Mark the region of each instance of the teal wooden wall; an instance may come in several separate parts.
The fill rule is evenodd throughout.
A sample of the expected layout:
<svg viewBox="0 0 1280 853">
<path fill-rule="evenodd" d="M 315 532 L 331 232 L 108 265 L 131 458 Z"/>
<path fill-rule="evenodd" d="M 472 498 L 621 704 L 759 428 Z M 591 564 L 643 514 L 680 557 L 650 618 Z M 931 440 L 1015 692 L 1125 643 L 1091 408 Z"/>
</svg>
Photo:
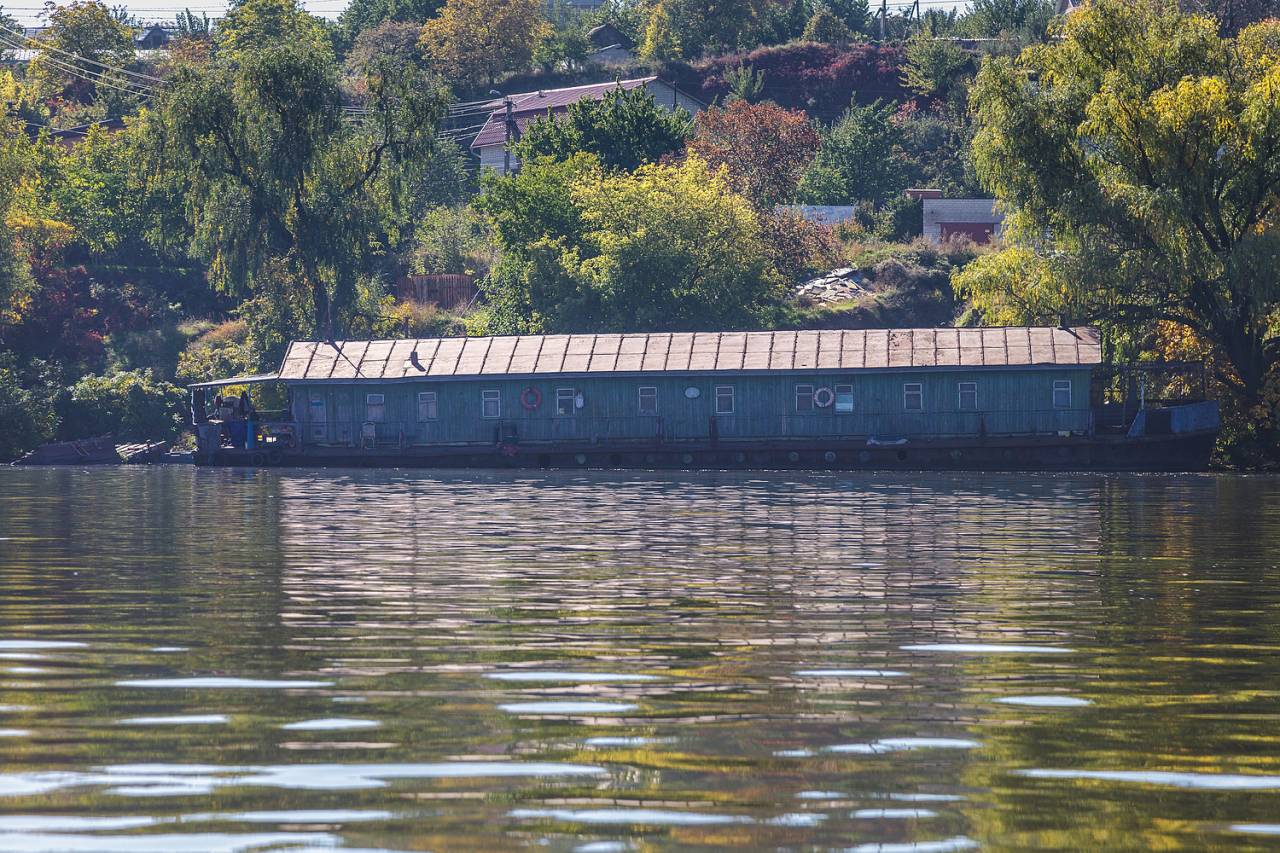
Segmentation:
<svg viewBox="0 0 1280 853">
<path fill-rule="evenodd" d="M 396 440 L 402 432 L 409 443 L 493 443 L 500 429 L 513 430 L 520 441 L 626 438 L 707 438 L 715 408 L 715 386 L 728 385 L 735 389 L 735 414 L 714 416 L 721 438 L 829 436 L 933 437 L 1039 433 L 1090 431 L 1090 370 L 1086 369 L 985 370 L 864 372 L 845 376 L 826 375 L 612 376 L 551 379 L 492 379 L 353 384 L 292 383 L 294 415 L 302 423 L 305 443 L 358 443 L 362 424 L 367 420 L 366 394 L 385 395 L 384 419 L 376 427 L 380 439 Z M 854 412 L 837 414 L 834 406 L 809 412 L 796 412 L 795 389 L 799 383 L 816 387 L 854 386 Z M 569 388 L 582 394 L 584 405 L 571 416 L 555 415 L 557 388 Z M 418 420 L 417 394 L 422 391 L 435 391 L 439 417 L 433 421 Z M 643 386 L 658 388 L 658 415 L 639 415 L 637 390 Z M 923 385 L 923 411 L 904 412 L 904 382 Z M 958 395 L 958 382 L 977 383 L 977 411 L 960 411 Z M 482 390 L 498 390 L 502 409 L 498 419 L 482 418 Z M 1053 380 L 1071 380 L 1071 407 L 1057 410 L 1053 405 Z M 542 393 L 542 404 L 532 412 L 521 406 L 520 395 L 525 388 L 536 388 Z M 692 400 L 684 394 L 686 388 L 697 387 L 701 394 Z M 311 401 L 323 402 L 323 413 Z"/>
</svg>

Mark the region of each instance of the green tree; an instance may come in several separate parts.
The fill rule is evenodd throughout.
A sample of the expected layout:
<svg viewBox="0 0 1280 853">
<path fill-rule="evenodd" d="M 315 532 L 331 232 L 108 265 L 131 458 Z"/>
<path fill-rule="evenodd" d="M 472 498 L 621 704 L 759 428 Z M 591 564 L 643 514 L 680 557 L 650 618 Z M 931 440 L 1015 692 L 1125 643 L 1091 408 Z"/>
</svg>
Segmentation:
<svg viewBox="0 0 1280 853">
<path fill-rule="evenodd" d="M 50 15 L 47 35 L 41 42 L 40 51 L 28 67 L 28 76 L 43 97 L 61 100 L 73 105 L 87 105 L 101 102 L 107 116 L 118 116 L 134 110 L 144 87 L 141 81 L 122 73 L 135 59 L 132 30 L 102 3 L 77 0 L 69 5 L 56 7 Z M 74 54 L 78 59 L 70 60 L 67 54 Z"/>
<path fill-rule="evenodd" d="M 823 0 L 822 5 L 838 18 L 851 32 L 869 34 L 871 19 L 868 0 Z"/>
<path fill-rule="evenodd" d="M 973 0 L 966 14 L 961 18 L 960 26 L 970 37 L 987 38 L 1004 38 L 1023 44 L 1046 40 L 1048 29 L 1056 13 L 1056 5 L 1053 0 Z"/>
<path fill-rule="evenodd" d="M 524 161 L 546 156 L 563 160 L 579 152 L 593 153 L 606 168 L 630 171 L 645 163 L 656 162 L 664 156 L 681 150 L 692 129 L 691 117 L 681 108 L 672 111 L 658 105 L 651 92 L 641 87 L 629 90 L 618 87 L 606 93 L 602 100 L 584 99 L 570 105 L 567 115 L 557 117 L 549 115 L 538 119 L 527 129 L 515 147 L 515 154 Z"/>
<path fill-rule="evenodd" d="M 1066 18 L 1056 42 L 1024 50 L 1018 58 L 988 61 L 977 78 L 972 97 L 977 125 L 974 154 L 979 176 L 1005 206 L 1011 247 L 967 268 L 956 283 L 988 320 L 1100 322 L 1116 336 L 1141 337 L 1162 321 L 1191 332 L 1220 355 L 1219 377 L 1237 396 L 1251 419 L 1275 427 L 1275 405 L 1267 396 L 1280 359 L 1280 194 L 1280 21 L 1249 26 L 1233 39 L 1220 37 L 1215 20 L 1183 14 L 1170 5 L 1099 0 Z"/>
<path fill-rule="evenodd" d="M 767 0 L 724 0 L 710 4 L 702 0 L 660 0 L 651 6 L 641 50 L 642 55 L 651 59 L 686 59 L 754 45 L 761 30 L 768 27 L 771 2 Z"/>
<path fill-rule="evenodd" d="M 17 120 L 5 113 L 0 113 L 0 187 L 0 344 L 4 326 L 17 320 L 34 287 L 26 255 L 18 243 L 18 235 L 10 224 L 19 187 L 29 172 L 26 138 Z M 0 70 L 0 102 L 6 103 L 17 96 L 17 86 L 9 72 Z"/>
<path fill-rule="evenodd" d="M 485 275 L 491 262 L 491 240 L 488 221 L 471 207 L 462 205 L 453 207 L 442 206 L 427 211 L 419 224 L 412 254 L 412 265 L 415 272 L 421 274 L 456 274 Z"/>
<path fill-rule="evenodd" d="M 175 19 L 176 36 L 181 39 L 208 40 L 212 37 L 213 22 L 206 13 L 202 13 L 198 16 L 190 10 L 186 9 L 178 14 Z"/>
<path fill-rule="evenodd" d="M 851 107 L 836 124 L 824 132 L 816 155 L 801 182 L 798 193 L 803 202 L 811 204 L 852 204 L 863 201 L 878 202 L 903 189 L 901 164 L 894 155 L 897 132 L 893 122 L 895 106 L 878 101 L 868 105 Z"/>
<path fill-rule="evenodd" d="M 294 335 L 316 329 L 328 335 L 340 331 L 353 315 L 363 281 L 377 272 L 384 247 L 398 241 L 418 165 L 428 159 L 445 96 L 441 87 L 415 64 L 391 56 L 366 68 L 364 110 L 355 121 L 343 121 L 334 57 L 326 41 L 305 36 L 313 31 L 305 20 L 291 22 L 278 14 L 279 0 L 250 0 L 233 10 L 234 24 L 219 29 L 217 59 L 206 67 L 180 67 L 150 118 L 151 143 L 164 169 L 184 181 L 192 253 L 209 263 L 209 279 L 219 290 L 239 296 L 260 295 L 269 288 L 301 288 L 311 298 L 310 328 L 293 329 Z M 292 313 L 271 312 L 281 322 L 253 339 L 260 342 L 288 337 Z M 267 29 L 255 37 L 250 29 L 255 20 Z M 297 305 L 293 297 L 281 292 L 282 302 Z M 295 17 L 312 19 L 294 6 Z M 301 37 L 275 41 L 290 32 Z"/>
<path fill-rule="evenodd" d="M 726 173 L 713 171 L 695 155 L 676 165 L 647 164 L 632 173 L 606 172 L 587 154 L 566 161 L 536 160 L 516 176 L 489 179 L 484 207 L 493 216 L 504 252 L 499 268 L 486 282 L 495 331 L 606 331 L 749 327 L 758 324 L 778 296 L 779 279 L 760 234 L 760 222 L 750 203 L 732 191 Z M 533 199 L 545 203 L 535 210 L 522 206 Z"/>
<path fill-rule="evenodd" d="M 418 28 L 439 12 L 443 0 L 352 0 L 342 12 L 337 21 L 337 28 L 341 45 L 345 51 L 353 45 L 362 33 L 387 22 L 417 24 Z"/>
<path fill-rule="evenodd" d="M 972 74 L 974 63 L 973 56 L 953 43 L 936 37 L 932 31 L 925 30 L 909 39 L 906 45 L 906 60 L 903 66 L 902 80 L 905 87 L 919 94 L 944 100 L 954 100 L 962 105 L 967 96 L 966 81 Z"/>
<path fill-rule="evenodd" d="M 853 39 L 853 33 L 845 23 L 828 9 L 820 8 L 809 20 L 802 35 L 802 40 L 826 44 L 846 44 Z"/>
<path fill-rule="evenodd" d="M 41 388 L 32 390 L 24 387 L 15 368 L 15 360 L 12 354 L 0 352 L 0 461 L 8 461 L 54 437 L 59 423 L 49 389 Z"/>
<path fill-rule="evenodd" d="M 640 48 L 640 56 L 648 60 L 665 61 L 677 60 L 685 54 L 681 38 L 665 2 L 660 1 L 652 6 L 645 26 Z"/>
<path fill-rule="evenodd" d="M 544 15 L 545 0 L 448 0 L 438 15 L 427 22 L 422 29 L 421 42 L 424 50 L 435 62 L 442 74 L 473 84 L 483 83 L 492 86 L 502 75 L 527 70 L 538 45 L 550 34 L 550 27 Z"/>
<path fill-rule="evenodd" d="M 735 68 L 727 69 L 724 74 L 724 80 L 730 91 L 728 98 L 750 102 L 754 102 L 758 100 L 763 90 L 765 75 L 764 70 L 758 71 L 749 65 L 740 65 Z"/>
<path fill-rule="evenodd" d="M 592 19 L 562 2 L 556 2 L 550 5 L 548 34 L 534 50 L 533 61 L 547 73 L 563 68 L 570 71 L 581 68 L 586 62 L 593 48 L 586 34 Z"/>
</svg>

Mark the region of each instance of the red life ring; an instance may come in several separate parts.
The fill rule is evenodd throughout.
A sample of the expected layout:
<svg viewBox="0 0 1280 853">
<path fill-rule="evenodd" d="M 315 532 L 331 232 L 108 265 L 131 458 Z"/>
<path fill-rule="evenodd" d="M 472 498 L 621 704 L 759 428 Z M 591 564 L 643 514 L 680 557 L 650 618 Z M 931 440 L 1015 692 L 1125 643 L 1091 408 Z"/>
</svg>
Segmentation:
<svg viewBox="0 0 1280 853">
<path fill-rule="evenodd" d="M 528 387 L 520 393 L 520 402 L 524 409 L 531 411 L 535 410 L 540 406 L 542 399 L 541 391 L 534 387 Z"/>
<path fill-rule="evenodd" d="M 813 403 L 819 408 L 826 408 L 831 406 L 835 399 L 835 395 L 831 388 L 823 386 L 816 389 L 813 395 Z"/>
</svg>

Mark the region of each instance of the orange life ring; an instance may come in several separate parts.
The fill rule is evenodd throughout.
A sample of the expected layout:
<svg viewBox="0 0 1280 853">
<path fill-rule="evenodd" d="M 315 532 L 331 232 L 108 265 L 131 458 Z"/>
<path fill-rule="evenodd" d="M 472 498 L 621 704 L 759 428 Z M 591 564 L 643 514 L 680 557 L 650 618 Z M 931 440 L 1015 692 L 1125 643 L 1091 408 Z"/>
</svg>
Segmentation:
<svg viewBox="0 0 1280 853">
<path fill-rule="evenodd" d="M 540 405 L 542 401 L 542 396 L 540 391 L 534 387 L 528 387 L 520 393 L 520 402 L 524 409 L 531 411 L 536 410 Z"/>
</svg>

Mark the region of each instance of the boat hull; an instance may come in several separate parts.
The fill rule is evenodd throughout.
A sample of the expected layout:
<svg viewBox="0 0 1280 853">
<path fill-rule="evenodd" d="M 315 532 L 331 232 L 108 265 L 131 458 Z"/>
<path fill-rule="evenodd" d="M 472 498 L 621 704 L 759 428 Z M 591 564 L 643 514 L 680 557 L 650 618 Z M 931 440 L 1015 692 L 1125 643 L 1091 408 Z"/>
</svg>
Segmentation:
<svg viewBox="0 0 1280 853">
<path fill-rule="evenodd" d="M 991 438 L 983 440 L 924 440 L 888 444 L 853 440 L 746 442 L 583 443 L 384 447 L 363 449 L 347 447 L 308 447 L 298 450 L 247 450 L 220 448 L 210 457 L 197 455 L 196 464 L 227 466 L 409 467 L 438 468 L 524 468 L 725 470 L 740 469 L 872 470 L 1107 471 L 1188 472 L 1208 469 L 1217 431 L 1161 436 L 1046 436 Z"/>
</svg>

